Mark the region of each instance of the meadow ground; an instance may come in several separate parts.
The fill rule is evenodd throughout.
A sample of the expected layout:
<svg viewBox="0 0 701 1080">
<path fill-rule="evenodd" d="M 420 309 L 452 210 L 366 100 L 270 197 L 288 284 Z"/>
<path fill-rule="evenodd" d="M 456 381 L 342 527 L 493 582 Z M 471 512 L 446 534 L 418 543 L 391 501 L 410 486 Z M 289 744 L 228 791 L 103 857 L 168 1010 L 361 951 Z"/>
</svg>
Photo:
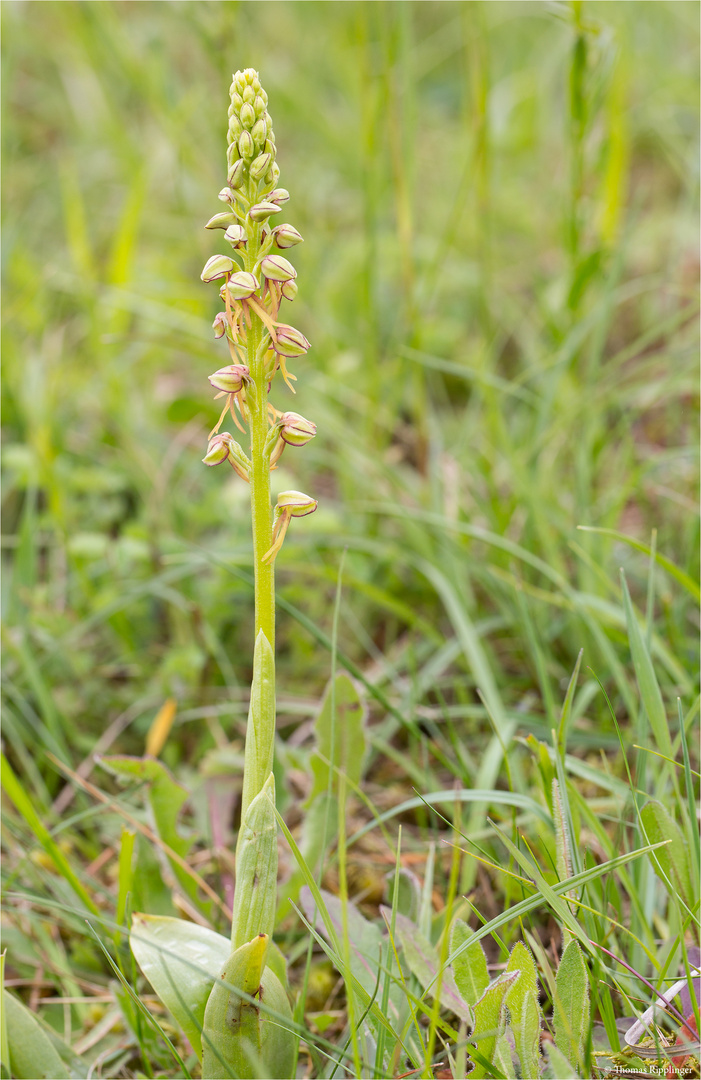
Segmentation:
<svg viewBox="0 0 701 1080">
<path fill-rule="evenodd" d="M 244 483 L 200 464 L 218 410 L 205 376 L 226 361 L 211 332 L 217 293 L 199 279 L 218 237 L 203 229 L 226 179 L 225 132 L 231 71 L 255 66 L 269 95 L 290 219 L 306 240 L 292 255 L 299 277 L 293 317 L 314 348 L 294 365 L 300 390 L 284 404 L 317 422 L 316 440 L 284 456 L 273 485 L 312 493 L 320 509 L 292 526 L 278 562 L 278 807 L 294 837 L 302 837 L 319 705 L 333 672 L 350 671 L 367 715 L 324 847 L 323 885 L 385 950 L 375 989 L 388 998 L 402 985 L 411 1032 L 375 1030 L 371 1063 L 348 980 L 350 952 L 334 967 L 286 898 L 302 885 L 287 841 L 281 841 L 279 943 L 288 960 L 302 1037 L 298 1075 L 465 1075 L 464 1033 L 405 938 L 390 957 L 378 906 L 415 921 L 439 955 L 451 915 L 491 929 L 482 940 L 494 978 L 522 938 L 537 958 L 541 1007 L 550 1016 L 560 947 L 574 933 L 585 950 L 592 1010 L 578 1071 L 585 1077 L 633 1066 L 615 1056 L 624 1022 L 698 961 L 698 176 L 699 8 L 697 2 L 457 3 L 18 2 L 3 2 L 3 364 L 4 986 L 73 1047 L 72 1076 L 198 1076 L 196 1059 L 131 959 L 124 930 L 132 910 L 205 920 L 225 934 L 252 655 L 253 603 L 248 495 Z M 168 790 L 166 818 L 154 817 L 145 782 L 122 786 L 94 755 L 155 753 L 184 788 Z M 604 863 L 664 838 L 673 856 L 644 854 L 602 871 Z M 164 867 L 163 842 L 183 858 L 215 895 L 208 898 L 177 863 Z M 593 870 L 566 903 L 552 886 Z M 640 810 L 652 799 L 669 814 L 646 822 Z"/>
</svg>

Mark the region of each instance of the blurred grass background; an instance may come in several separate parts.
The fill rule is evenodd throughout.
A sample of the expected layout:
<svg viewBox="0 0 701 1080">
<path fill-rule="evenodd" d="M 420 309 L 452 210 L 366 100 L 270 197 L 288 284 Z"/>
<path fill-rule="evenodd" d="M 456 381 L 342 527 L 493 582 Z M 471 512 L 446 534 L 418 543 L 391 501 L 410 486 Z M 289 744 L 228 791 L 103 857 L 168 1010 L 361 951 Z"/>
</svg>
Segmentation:
<svg viewBox="0 0 701 1080">
<path fill-rule="evenodd" d="M 210 749 L 242 736 L 250 668 L 252 625 L 248 493 L 241 482 L 200 464 L 217 411 L 206 376 L 225 361 L 209 327 L 218 308 L 216 291 L 198 280 L 203 263 L 222 246 L 204 229 L 225 179 L 226 112 L 231 71 L 253 65 L 268 90 L 290 220 L 306 239 L 293 253 L 301 292 L 287 316 L 312 340 L 313 350 L 296 365 L 298 396 L 277 389 L 276 401 L 316 421 L 319 435 L 303 452 L 288 450 L 274 481 L 319 497 L 319 513 L 293 524 L 278 565 L 280 729 L 284 738 L 313 715 L 329 673 L 334 592 L 345 548 L 338 648 L 373 693 L 371 791 L 399 802 L 409 788 L 500 784 L 502 748 L 514 734 L 548 736 L 581 647 L 584 658 L 569 747 L 598 769 L 623 767 L 598 755 L 618 742 L 597 677 L 632 742 L 640 720 L 617 573 L 625 567 L 667 700 L 681 694 L 689 726 L 697 714 L 697 557 L 698 3 L 468 3 L 4 2 L 3 19 L 4 525 L 5 743 L 45 820 L 64 782 L 48 753 L 74 768 L 99 745 L 137 754 L 166 695 L 177 698 L 176 728 L 162 756 L 187 781 Z M 70 834 L 76 857 L 90 864 L 106 843 L 102 827 Z M 525 747 L 511 745 L 508 784 L 528 791 L 533 769 Z M 582 530 L 579 525 L 616 531 L 636 541 Z"/>
<path fill-rule="evenodd" d="M 618 529 L 646 544 L 657 529 L 657 549 L 693 575 L 699 535 L 695 511 L 698 5 L 691 3 L 532 4 L 528 3 L 9 3 L 4 4 L 4 598 L 13 713 L 32 713 L 35 731 L 85 753 L 114 713 L 173 692 L 183 708 L 208 703 L 224 684 L 247 684 L 252 600 L 250 587 L 229 571 L 248 564 L 247 491 L 199 463 L 215 411 L 205 377 L 222 358 L 208 328 L 218 303 L 198 275 L 217 240 L 201 226 L 218 207 L 230 70 L 255 65 L 269 91 L 290 218 L 308 241 L 295 252 L 301 293 L 290 316 L 315 346 L 302 364 L 295 408 L 318 422 L 319 438 L 303 453 L 288 452 L 278 482 L 319 496 L 320 513 L 294 528 L 278 565 L 281 594 L 326 629 L 340 549 L 348 546 L 341 635 L 343 649 L 418 704 L 444 678 L 473 704 L 474 669 L 457 648 L 448 651 L 414 701 L 410 685 L 439 642 L 456 638 L 456 613 L 469 618 L 507 707 L 540 713 L 554 701 L 581 645 L 602 679 L 615 679 L 617 568 L 645 577 L 647 560 L 613 539 L 575 531 L 578 524 Z M 281 620 L 281 687 L 313 696 L 328 672 L 328 657 L 285 617 Z M 666 672 L 676 686 L 689 656 L 688 598 L 661 572 L 656 601 L 668 646 Z M 200 741 L 200 727 L 190 726 L 174 756 Z M 506 550 L 481 541 L 480 529 L 510 542 Z M 512 545 L 548 563 L 551 579 Z M 619 672 L 617 700 L 626 700 L 626 680 Z M 525 623 L 523 593 L 534 596 Z"/>
</svg>

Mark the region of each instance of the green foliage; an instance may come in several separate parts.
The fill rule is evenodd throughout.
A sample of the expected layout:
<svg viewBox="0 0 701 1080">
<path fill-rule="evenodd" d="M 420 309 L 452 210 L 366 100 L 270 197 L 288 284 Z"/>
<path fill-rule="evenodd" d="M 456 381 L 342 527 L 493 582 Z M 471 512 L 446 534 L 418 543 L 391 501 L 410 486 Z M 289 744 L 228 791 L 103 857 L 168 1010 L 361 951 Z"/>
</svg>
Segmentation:
<svg viewBox="0 0 701 1080">
<path fill-rule="evenodd" d="M 577 941 L 570 941 L 563 953 L 557 972 L 553 1014 L 556 1046 L 565 1057 L 581 1064 L 584 1058 L 584 1050 L 590 1024 L 589 977 L 580 946 Z"/>
<path fill-rule="evenodd" d="M 439 994 L 441 1004 L 448 1010 L 467 1022 L 472 1022 L 472 1013 L 467 1002 L 462 996 L 453 973 L 448 969 L 441 969 L 439 953 L 422 935 L 415 924 L 399 913 L 395 913 L 395 926 L 404 957 L 410 970 L 418 980 L 423 990 L 433 997 Z"/>
<path fill-rule="evenodd" d="M 483 947 L 480 941 L 475 941 L 460 953 L 453 963 L 453 971 L 455 982 L 460 994 L 466 1003 L 471 1006 L 479 999 L 490 982 L 486 958 Z M 456 951 L 472 934 L 468 925 L 462 920 L 456 919 L 452 926 L 450 943 L 451 953 Z"/>
<path fill-rule="evenodd" d="M 231 945 L 229 939 L 205 927 L 179 919 L 138 913 L 133 916 L 130 937 L 130 946 L 140 968 L 160 998 L 181 1026 L 200 1060 L 202 1056 L 202 1032 L 206 1004 L 213 984 L 219 976 L 231 953 Z"/>
<path fill-rule="evenodd" d="M 315 723 L 315 748 L 312 752 L 310 762 L 313 774 L 313 783 L 309 798 L 309 805 L 319 795 L 336 791 L 338 786 L 337 770 L 345 774 L 352 785 L 357 785 L 361 779 L 366 748 L 365 724 L 367 709 L 356 685 L 347 673 L 341 672 L 336 677 L 334 685 L 327 687 Z"/>
<path fill-rule="evenodd" d="M 499 1047 L 499 1041 L 504 1031 L 506 1020 L 506 999 L 511 989 L 521 977 L 520 971 L 509 971 L 503 973 L 489 985 L 474 1007 L 474 1025 L 470 1037 L 471 1042 L 475 1043 L 481 1057 L 491 1064 L 495 1062 Z M 487 1068 L 478 1061 L 470 1075 L 479 1080 L 489 1075 Z"/>
<path fill-rule="evenodd" d="M 192 838 L 187 838 L 179 831 L 177 823 L 182 808 L 189 796 L 187 790 L 177 782 L 164 764 L 155 758 L 136 758 L 112 755 L 100 759 L 101 764 L 114 774 L 125 780 L 139 780 L 146 783 L 148 803 L 152 813 L 156 833 L 170 851 L 181 858 L 177 860 L 168 854 L 169 863 L 176 880 L 187 896 L 200 905 L 205 914 L 209 912 L 212 903 L 199 900 L 196 882 L 183 866 L 183 862 L 192 845 Z"/>
<path fill-rule="evenodd" d="M 540 1038 L 542 1014 L 538 1000 L 538 983 L 536 967 L 531 952 L 523 942 L 517 942 L 511 951 L 506 971 L 520 971 L 520 977 L 509 990 L 506 999 L 515 1046 L 519 1059 L 522 1080 L 537 1080 L 540 1074 Z"/>
<path fill-rule="evenodd" d="M 659 847 L 651 858 L 657 872 L 661 872 L 689 908 L 693 908 L 697 902 L 698 888 L 694 888 L 691 869 L 689 848 L 685 841 L 682 831 L 662 804 L 652 799 L 644 805 L 641 811 L 641 820 L 650 843 L 660 843 L 666 842 L 664 847 Z"/>
<path fill-rule="evenodd" d="M 2 996 L 3 1015 L 8 1035 L 7 1048 L 10 1060 L 3 1059 L 3 1065 L 10 1070 L 6 1073 L 18 1080 L 84 1080 L 88 1075 L 87 1067 L 52 1030 L 48 1028 L 14 996 L 3 989 Z"/>
</svg>

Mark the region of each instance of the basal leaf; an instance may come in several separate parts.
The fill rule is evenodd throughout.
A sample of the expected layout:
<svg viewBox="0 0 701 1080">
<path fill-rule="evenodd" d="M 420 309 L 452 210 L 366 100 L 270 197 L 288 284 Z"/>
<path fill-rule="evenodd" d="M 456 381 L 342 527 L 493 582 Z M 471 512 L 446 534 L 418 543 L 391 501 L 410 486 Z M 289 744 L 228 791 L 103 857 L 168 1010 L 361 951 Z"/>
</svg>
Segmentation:
<svg viewBox="0 0 701 1080">
<path fill-rule="evenodd" d="M 204 1021 L 205 1008 L 213 983 L 219 976 L 231 953 L 231 945 L 229 939 L 203 926 L 175 918 L 137 913 L 133 916 L 130 938 L 131 949 L 142 971 L 160 998 L 178 1022 L 201 1060 L 202 1056 L 201 1032 Z"/>
<path fill-rule="evenodd" d="M 505 1029 L 506 996 L 515 983 L 522 977 L 519 971 L 505 971 L 489 985 L 474 1007 L 474 1025 L 469 1041 L 475 1044 L 480 1055 L 490 1064 L 495 1063 L 499 1040 Z M 483 1064 L 476 1060 L 473 1071 L 469 1074 L 471 1080 L 482 1080 L 490 1074 Z"/>
<path fill-rule="evenodd" d="M 468 1005 L 473 1006 L 482 995 L 490 981 L 485 953 L 480 941 L 475 941 L 455 959 L 453 966 L 453 973 L 456 985 L 462 997 Z M 452 953 L 473 934 L 470 928 L 462 919 L 455 919 L 451 932 L 450 948 Z"/>
<path fill-rule="evenodd" d="M 437 949 L 426 940 L 414 923 L 399 913 L 395 913 L 395 927 L 409 968 L 416 977 L 424 990 L 435 998 L 439 982 L 438 976 L 440 961 Z M 467 1022 L 472 1023 L 472 1014 L 468 1004 L 464 1001 L 456 984 L 452 970 L 446 966 L 442 972 L 440 983 L 440 999 L 441 1005 Z M 391 913 L 387 912 L 388 919 Z"/>
<path fill-rule="evenodd" d="M 55 1034 L 47 1031 L 39 1019 L 18 998 L 3 989 L 2 1001 L 8 1039 L 10 1075 L 17 1080 L 77 1080 L 87 1076 L 87 1070 L 67 1046 L 63 1045 L 63 1054 L 59 1048 L 60 1039 Z"/>
<path fill-rule="evenodd" d="M 657 849 L 651 860 L 659 875 L 658 866 L 689 907 L 693 906 L 695 901 L 688 849 L 681 830 L 664 806 L 659 801 L 651 800 L 641 809 L 641 818 L 648 838 L 651 843 L 669 841 L 665 847 Z"/>
<path fill-rule="evenodd" d="M 554 1004 L 554 1016 L 555 1041 L 558 1048 L 567 1059 L 582 1062 L 585 1039 L 589 1028 L 590 1014 L 588 973 L 579 943 L 575 940 L 571 940 L 563 952 L 556 976 L 556 990 Z"/>
</svg>

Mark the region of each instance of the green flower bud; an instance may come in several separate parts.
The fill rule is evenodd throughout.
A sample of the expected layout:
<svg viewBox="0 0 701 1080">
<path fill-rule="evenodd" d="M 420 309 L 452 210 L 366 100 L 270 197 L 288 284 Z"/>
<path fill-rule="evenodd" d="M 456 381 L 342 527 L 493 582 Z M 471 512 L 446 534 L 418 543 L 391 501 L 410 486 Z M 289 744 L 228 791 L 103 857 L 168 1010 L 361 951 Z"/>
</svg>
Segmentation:
<svg viewBox="0 0 701 1080">
<path fill-rule="evenodd" d="M 260 93 L 255 97 L 255 99 L 253 102 L 253 107 L 257 117 L 263 117 L 266 110 L 267 101 L 263 97 Z"/>
<path fill-rule="evenodd" d="M 290 262 L 283 257 L 278 255 L 268 255 L 262 260 L 261 267 L 262 274 L 269 280 L 280 282 L 284 282 L 296 277 L 296 271 Z"/>
<path fill-rule="evenodd" d="M 267 132 L 265 122 L 260 119 L 255 122 L 251 131 L 251 135 L 258 150 L 261 150 L 265 145 L 267 137 Z"/>
<path fill-rule="evenodd" d="M 252 206 L 249 212 L 249 217 L 256 222 L 266 221 L 273 213 L 278 213 L 281 208 L 274 203 L 265 201 Z"/>
<path fill-rule="evenodd" d="M 238 149 L 243 159 L 248 160 L 253 157 L 255 150 L 253 139 L 250 132 L 246 130 L 244 130 L 239 137 L 238 144 Z"/>
<path fill-rule="evenodd" d="M 240 121 L 244 129 L 246 129 L 250 131 L 256 122 L 256 117 L 253 107 L 250 103 L 245 101 L 240 112 Z"/>
<path fill-rule="evenodd" d="M 278 495 L 276 510 L 276 515 L 285 513 L 293 517 L 302 517 L 312 513 L 318 508 L 318 501 L 301 492 L 293 490 L 282 492 Z"/>
<path fill-rule="evenodd" d="M 230 139 L 236 140 L 243 130 L 242 126 L 238 118 L 234 115 L 229 119 L 228 126 L 228 131 Z"/>
<path fill-rule="evenodd" d="M 215 318 L 212 325 L 216 339 L 219 339 L 225 335 L 227 328 L 227 317 L 225 312 L 219 312 Z"/>
<path fill-rule="evenodd" d="M 236 222 L 228 226 L 224 235 L 227 240 L 236 248 L 241 248 L 247 243 L 247 236 L 244 228 Z"/>
<path fill-rule="evenodd" d="M 240 156 L 237 142 L 233 142 L 228 146 L 227 153 L 227 167 L 229 168 L 238 160 Z"/>
<path fill-rule="evenodd" d="M 270 167 L 272 159 L 270 153 L 265 153 L 255 158 L 250 167 L 249 173 L 251 178 L 255 181 L 262 179 Z"/>
<path fill-rule="evenodd" d="M 315 437 L 317 431 L 316 425 L 295 412 L 285 412 L 280 419 L 280 434 L 285 443 L 294 446 L 302 446 Z"/>
<path fill-rule="evenodd" d="M 254 274 L 244 271 L 239 271 L 232 274 L 225 287 L 233 300 L 242 300 L 254 295 L 259 290 L 259 282 Z"/>
<path fill-rule="evenodd" d="M 213 216 L 206 224 L 204 227 L 207 229 L 226 229 L 231 225 L 237 222 L 237 218 L 235 214 L 228 212 L 223 212 Z M 224 189 L 225 190 L 228 194 L 228 189 Z"/>
<path fill-rule="evenodd" d="M 296 298 L 298 291 L 298 287 L 295 280 L 290 280 L 290 281 L 283 283 L 281 287 L 281 293 L 284 298 L 292 302 Z"/>
<path fill-rule="evenodd" d="M 276 335 L 277 341 L 272 344 L 274 351 L 282 356 L 293 357 L 304 355 L 311 347 L 310 343 L 300 331 L 289 325 L 283 324 L 279 324 L 276 330 Z"/>
<path fill-rule="evenodd" d="M 240 159 L 229 169 L 227 178 L 230 187 L 236 190 L 242 186 L 245 178 L 245 166 L 244 161 Z"/>
<path fill-rule="evenodd" d="M 236 394 L 240 392 L 245 383 L 249 381 L 250 377 L 250 372 L 248 366 L 240 364 L 233 364 L 220 369 L 207 378 L 213 388 L 229 394 Z"/>
<path fill-rule="evenodd" d="M 202 282 L 210 282 L 219 278 L 223 277 L 234 270 L 236 265 L 230 257 L 223 255 L 213 255 L 206 263 L 201 275 Z"/>
<path fill-rule="evenodd" d="M 218 199 L 231 205 L 233 204 L 234 200 L 230 187 L 227 186 L 220 191 L 218 195 Z"/>
<path fill-rule="evenodd" d="M 289 192 L 283 188 L 274 189 L 268 197 L 269 201 L 275 203 L 280 206 L 289 201 L 290 197 Z"/>
<path fill-rule="evenodd" d="M 264 151 L 270 154 L 274 160 L 276 153 L 276 147 L 274 141 L 268 137 L 265 142 L 264 147 Z"/>
<path fill-rule="evenodd" d="M 234 110 L 235 114 L 240 113 L 241 108 L 243 104 L 243 99 L 238 92 L 234 92 L 231 96 L 231 104 Z"/>
<path fill-rule="evenodd" d="M 251 85 L 247 85 L 243 92 L 242 96 L 244 104 L 248 104 L 252 103 L 255 98 L 255 92 Z"/>
<path fill-rule="evenodd" d="M 274 243 L 278 248 L 283 249 L 292 247 L 299 243 L 303 242 L 303 238 L 299 232 L 289 224 L 285 223 L 275 227 L 272 231 L 272 235 Z"/>
</svg>

